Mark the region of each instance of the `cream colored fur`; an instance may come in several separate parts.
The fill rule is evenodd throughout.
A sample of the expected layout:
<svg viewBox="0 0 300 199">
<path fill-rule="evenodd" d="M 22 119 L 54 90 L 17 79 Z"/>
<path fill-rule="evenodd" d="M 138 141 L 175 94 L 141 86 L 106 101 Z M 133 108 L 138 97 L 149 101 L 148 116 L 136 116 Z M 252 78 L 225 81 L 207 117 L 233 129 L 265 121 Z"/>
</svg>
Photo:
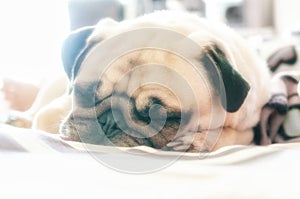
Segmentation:
<svg viewBox="0 0 300 199">
<path fill-rule="evenodd" d="M 192 15 L 174 12 L 163 12 L 165 11 L 143 16 L 139 18 L 118 23 L 110 19 L 105 19 L 100 21 L 96 29 L 87 41 L 90 43 L 95 43 L 110 39 L 119 34 L 143 28 L 159 28 L 173 31 L 184 35 L 204 48 L 211 45 L 216 44 L 225 53 L 233 67 L 235 68 L 249 84 L 251 88 L 246 99 L 238 111 L 231 113 L 227 113 L 222 107 L 219 101 L 212 96 L 209 90 L 214 88 L 206 86 L 208 77 L 200 66 L 200 72 L 205 75 L 204 79 L 198 75 L 196 70 L 191 68 L 189 63 L 168 52 L 162 52 L 158 50 L 141 50 L 136 52 L 132 52 L 118 58 L 115 62 L 111 63 L 107 69 L 103 69 L 101 76 L 102 85 L 96 93 L 100 100 L 110 95 L 115 88 L 118 93 L 124 92 L 129 96 L 137 95 L 136 99 L 137 107 L 143 107 L 146 103 L 145 99 L 150 95 L 160 95 L 157 93 L 164 93 L 162 98 L 166 99 L 164 102 L 172 109 L 184 111 L 194 110 L 198 115 L 194 116 L 194 120 L 190 121 L 191 126 L 201 126 L 200 131 L 205 133 L 199 134 L 201 138 L 195 139 L 194 145 L 203 145 L 202 140 L 207 139 L 217 131 L 221 133 L 214 142 L 206 148 L 212 149 L 216 149 L 226 145 L 239 144 L 250 144 L 253 139 L 253 133 L 252 129 L 258 122 L 261 110 L 270 97 L 270 77 L 266 65 L 246 44 L 243 39 L 232 30 L 224 25 L 212 23 Z M 108 54 L 103 53 L 100 48 L 94 47 L 80 66 L 86 70 L 79 74 L 75 80 L 75 84 L 79 85 L 84 84 L 89 81 L 96 81 L 100 78 L 99 75 L 95 75 L 95 70 L 87 66 L 100 64 L 102 67 L 106 67 L 103 60 L 119 48 L 129 45 L 135 46 L 139 42 L 145 44 L 149 42 L 155 43 L 162 43 L 167 50 L 173 44 L 160 40 L 160 37 L 154 34 L 149 38 L 137 35 L 127 40 L 123 40 L 121 45 L 115 43 L 107 44 Z M 158 75 L 157 71 L 145 69 L 144 71 L 132 72 L 130 79 L 126 80 L 118 85 L 124 74 L 136 67 L 129 64 L 128 60 L 138 60 L 138 65 L 153 63 L 166 66 L 180 74 L 191 86 L 197 102 L 192 102 L 181 86 L 177 81 L 176 77 L 171 75 L 167 70 L 161 70 Z M 147 82 L 148 80 L 160 82 L 168 84 L 169 79 L 173 81 L 173 87 L 180 102 L 175 97 L 168 93 L 161 87 L 144 88 L 140 89 L 139 94 L 135 93 L 136 89 L 142 86 L 143 82 Z M 189 135 L 184 135 L 178 139 L 168 145 L 180 149 L 180 145 L 184 144 Z M 192 60 L 200 56 L 202 52 L 196 52 L 187 47 L 186 57 L 188 60 Z M 178 47 L 186 48 L 179 43 L 185 41 L 173 41 L 178 42 Z M 77 112 L 78 115 L 87 114 L 83 112 Z M 180 107 L 180 103 L 184 103 L 185 107 Z M 214 120 L 211 119 L 214 113 Z"/>
<path fill-rule="evenodd" d="M 177 96 L 185 106 L 180 108 L 180 103 L 172 94 L 167 92 L 161 87 L 146 87 L 139 89 L 140 95 L 135 93 L 137 88 L 148 79 L 155 81 L 161 81 L 168 84 L 168 80 L 176 80 L 177 77 L 171 75 L 166 71 L 162 70 L 159 72 L 162 76 L 153 76 L 155 71 L 148 70 L 133 72 L 130 79 L 124 82 L 117 88 L 117 92 L 125 92 L 128 96 L 139 95 L 136 97 L 137 105 L 143 106 L 143 96 L 146 97 L 150 95 L 163 95 L 166 103 L 170 109 L 180 109 L 184 111 L 194 110 L 198 115 L 194 115 L 195 120 L 191 121 L 189 125 L 194 126 L 201 126 L 201 131 L 206 133 L 198 134 L 193 143 L 195 151 L 203 150 L 202 146 L 205 139 L 209 141 L 209 135 L 215 136 L 214 132 L 221 132 L 217 140 L 213 140 L 211 144 L 207 143 L 207 150 L 214 150 L 224 146 L 236 144 L 250 144 L 253 139 L 253 133 L 252 129 L 258 122 L 262 106 L 268 101 L 270 94 L 270 76 L 264 62 L 260 60 L 256 54 L 246 44 L 242 38 L 229 28 L 222 24 L 211 23 L 192 15 L 174 12 L 162 12 L 164 11 L 146 15 L 139 18 L 118 23 L 110 19 L 105 19 L 99 22 L 96 29 L 88 39 L 89 44 L 102 41 L 111 38 L 121 33 L 143 28 L 158 28 L 170 30 L 185 35 L 187 38 L 192 40 L 200 46 L 204 47 L 215 44 L 225 53 L 232 65 L 250 85 L 250 90 L 244 102 L 237 112 L 231 113 L 226 112 L 221 105 L 219 101 L 212 96 L 209 90 L 214 88 L 206 84 L 208 76 L 201 66 L 199 70 L 204 74 L 204 79 L 192 68 L 188 62 L 171 53 L 163 52 L 153 49 L 142 50 L 124 55 L 111 64 L 107 70 L 103 72 L 101 78 L 103 84 L 96 93 L 99 98 L 102 99 L 109 95 L 121 79 L 123 74 L 133 69 L 136 67 L 128 64 L 128 60 L 138 60 L 140 66 L 149 62 L 166 66 L 180 74 L 188 83 L 191 87 L 195 96 L 196 102 L 190 101 L 190 97 L 182 90 L 181 85 L 174 82 L 172 84 Z M 67 101 L 68 96 L 64 96 L 45 108 L 41 109 L 35 116 L 33 127 L 40 129 L 53 132 L 57 131 L 57 124 L 68 111 L 71 107 L 69 103 L 63 104 Z M 80 68 L 88 68 L 89 65 L 101 65 L 104 55 L 97 54 L 99 49 L 96 45 L 91 51 L 83 62 Z M 80 72 L 74 83 L 78 85 L 99 79 L 99 76 L 95 76 L 93 69 L 86 69 L 84 73 Z M 113 44 L 107 48 L 107 56 L 116 49 L 121 48 L 122 45 L 135 45 L 136 39 Z M 180 145 L 184 145 L 186 139 L 191 135 L 183 135 L 177 140 L 168 144 L 176 149 L 180 150 Z M 187 59 L 194 60 L 204 52 L 196 52 L 192 51 L 186 53 Z M 151 42 L 155 41 L 163 43 L 160 38 L 153 35 Z M 48 98 L 46 91 L 41 98 Z M 215 120 L 211 121 L 212 114 L 215 114 Z M 171 44 L 166 43 L 164 47 L 168 48 Z M 145 39 L 144 41 L 138 40 L 145 43 L 150 41 Z M 78 114 L 88 114 L 83 112 Z M 74 109 L 72 113 L 77 112 Z M 216 115 L 220 115 L 219 119 Z M 222 120 L 223 115 L 225 120 Z"/>
</svg>

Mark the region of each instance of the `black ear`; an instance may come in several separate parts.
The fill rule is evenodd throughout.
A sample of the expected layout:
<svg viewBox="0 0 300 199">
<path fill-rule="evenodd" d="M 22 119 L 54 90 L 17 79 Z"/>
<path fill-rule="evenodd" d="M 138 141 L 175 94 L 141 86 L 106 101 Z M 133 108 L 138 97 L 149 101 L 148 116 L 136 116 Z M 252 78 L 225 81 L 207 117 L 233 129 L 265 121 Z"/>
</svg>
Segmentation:
<svg viewBox="0 0 300 199">
<path fill-rule="evenodd" d="M 77 59 L 80 55 L 84 49 L 86 45 L 86 41 L 89 36 L 90 36 L 94 29 L 94 28 L 95 27 L 92 26 L 88 27 L 84 27 L 74 31 L 67 37 L 63 43 L 61 55 L 62 57 L 62 61 L 64 68 L 65 71 L 69 79 L 72 79 L 74 75 L 78 72 L 79 68 L 75 64 Z"/>
<path fill-rule="evenodd" d="M 207 70 L 213 86 L 216 91 L 220 96 L 222 105 L 226 111 L 230 112 L 234 112 L 238 110 L 243 103 L 249 91 L 250 87 L 246 80 L 235 70 L 226 57 L 226 55 L 216 46 L 206 48 L 206 53 L 204 53 L 202 57 L 202 61 Z"/>
</svg>

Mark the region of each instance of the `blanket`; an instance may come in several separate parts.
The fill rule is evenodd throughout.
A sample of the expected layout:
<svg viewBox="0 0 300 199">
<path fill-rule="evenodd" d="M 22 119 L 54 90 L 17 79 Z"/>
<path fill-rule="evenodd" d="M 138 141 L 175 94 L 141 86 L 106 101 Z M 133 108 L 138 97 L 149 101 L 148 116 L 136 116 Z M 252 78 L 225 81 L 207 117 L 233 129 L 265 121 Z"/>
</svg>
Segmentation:
<svg viewBox="0 0 300 199">
<path fill-rule="evenodd" d="M 276 70 L 283 64 L 295 65 L 297 58 L 297 54 L 294 46 L 286 46 L 278 50 L 271 55 L 268 60 L 268 65 L 270 69 L 274 74 L 272 81 L 272 86 L 271 91 L 272 95 L 269 101 L 262 110 L 261 117 L 258 127 L 256 129 L 256 140 L 257 144 L 265 145 L 273 143 L 292 142 L 300 142 L 300 126 L 298 121 L 300 120 L 300 103 L 299 90 L 300 70 L 293 70 L 292 66 L 289 70 L 276 73 Z"/>
</svg>

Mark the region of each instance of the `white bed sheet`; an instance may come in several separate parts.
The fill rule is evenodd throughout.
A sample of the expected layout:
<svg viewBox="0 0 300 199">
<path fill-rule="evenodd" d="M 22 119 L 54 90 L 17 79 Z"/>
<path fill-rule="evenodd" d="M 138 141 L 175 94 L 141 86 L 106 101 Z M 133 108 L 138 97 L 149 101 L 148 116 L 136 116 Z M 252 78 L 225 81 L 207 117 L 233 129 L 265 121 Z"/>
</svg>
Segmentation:
<svg viewBox="0 0 300 199">
<path fill-rule="evenodd" d="M 300 160 L 300 144 L 280 144 L 263 147 L 259 146 L 232 146 L 223 148 L 213 153 L 207 154 L 200 154 L 192 153 L 180 154 L 172 152 L 161 152 L 148 147 L 126 148 L 120 148 L 88 145 L 72 142 L 63 142 L 56 136 L 37 131 L 20 129 L 1 125 L 0 130 L 0 198 L 140 198 L 199 198 L 210 199 L 227 198 L 231 199 L 238 198 L 299 198 Z M 143 163 L 163 162 L 170 159 L 171 164 L 155 171 L 149 171 L 143 174 Z M 142 174 L 124 173 L 116 170 L 116 168 L 132 168 L 131 172 L 139 169 Z M 108 161 L 115 160 L 115 164 L 127 164 L 125 165 L 115 165 L 114 170 L 105 165 Z M 132 157 L 140 157 L 144 162 L 138 161 Z"/>
</svg>

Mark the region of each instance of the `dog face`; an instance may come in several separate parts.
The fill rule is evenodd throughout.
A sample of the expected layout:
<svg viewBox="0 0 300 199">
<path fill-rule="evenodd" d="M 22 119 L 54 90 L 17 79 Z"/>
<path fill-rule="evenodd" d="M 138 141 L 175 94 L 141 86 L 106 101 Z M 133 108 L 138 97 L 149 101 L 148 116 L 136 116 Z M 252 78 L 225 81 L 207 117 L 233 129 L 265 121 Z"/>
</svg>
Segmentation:
<svg viewBox="0 0 300 199">
<path fill-rule="evenodd" d="M 130 146 L 145 145 L 157 148 L 168 149 L 167 145 L 179 139 L 190 137 L 191 133 L 207 133 L 198 139 L 202 141 L 209 132 L 224 128 L 243 129 L 251 128 L 258 119 L 258 111 L 267 99 L 263 98 L 258 102 L 254 101 L 253 106 L 256 115 L 242 126 L 239 122 L 247 117 L 249 108 L 245 105 L 245 101 L 257 99 L 252 93 L 245 71 L 249 71 L 249 66 L 238 64 L 255 64 L 251 57 L 246 51 L 245 56 L 251 63 L 245 63 L 245 57 L 237 52 L 237 41 L 230 37 L 238 37 L 225 27 L 216 28 L 202 20 L 189 15 L 169 12 L 158 12 L 136 19 L 118 23 L 109 19 L 102 20 L 94 27 L 86 27 L 71 34 L 66 40 L 63 46 L 62 56 L 65 69 L 70 81 L 73 104 L 72 110 L 61 126 L 61 134 L 68 139 L 96 144 L 124 146 Z M 249 77 L 251 85 L 256 85 L 255 78 Z M 253 66 L 254 73 L 258 66 Z"/>
</svg>

